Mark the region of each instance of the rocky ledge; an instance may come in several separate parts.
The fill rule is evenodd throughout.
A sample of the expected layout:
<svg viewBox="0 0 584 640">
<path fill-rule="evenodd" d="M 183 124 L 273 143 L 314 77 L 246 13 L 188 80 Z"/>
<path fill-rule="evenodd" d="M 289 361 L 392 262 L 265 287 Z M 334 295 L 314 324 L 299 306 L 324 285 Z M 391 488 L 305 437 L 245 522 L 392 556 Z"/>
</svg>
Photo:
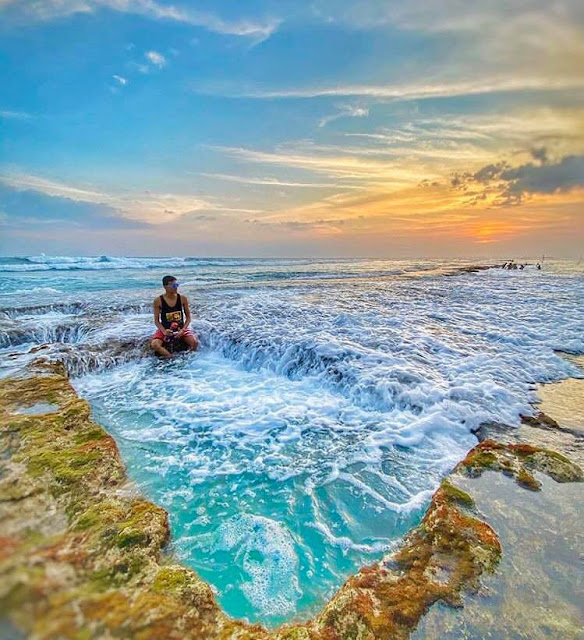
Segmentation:
<svg viewBox="0 0 584 640">
<path fill-rule="evenodd" d="M 176 563 L 164 550 L 170 535 L 166 511 L 137 495 L 128 480 L 114 440 L 91 419 L 89 405 L 77 397 L 62 369 L 53 365 L 44 369 L 37 367 L 30 376 L 0 381 L 0 438 L 2 453 L 0 472 L 0 636 L 13 638 L 56 639 L 124 638 L 149 639 L 367 640 L 408 638 L 434 603 L 460 608 L 466 594 L 476 593 L 485 577 L 494 572 L 504 552 L 497 532 L 477 510 L 468 479 L 498 471 L 529 491 L 539 491 L 546 476 L 558 483 L 583 481 L 582 470 L 563 455 L 542 447 L 515 442 L 503 443 L 488 438 L 474 448 L 436 492 L 420 525 L 409 534 L 398 551 L 352 576 L 314 619 L 303 625 L 288 625 L 272 631 L 229 618 L 217 605 L 212 589 L 191 570 Z"/>
</svg>

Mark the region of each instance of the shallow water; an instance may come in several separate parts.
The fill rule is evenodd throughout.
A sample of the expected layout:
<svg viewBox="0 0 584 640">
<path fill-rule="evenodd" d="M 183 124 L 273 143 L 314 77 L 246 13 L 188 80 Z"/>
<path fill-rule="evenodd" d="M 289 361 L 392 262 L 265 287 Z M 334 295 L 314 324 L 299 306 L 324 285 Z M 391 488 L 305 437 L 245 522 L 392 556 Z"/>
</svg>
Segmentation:
<svg viewBox="0 0 584 640">
<path fill-rule="evenodd" d="M 15 413 L 19 414 L 28 415 L 40 415 L 58 412 L 61 407 L 57 404 L 45 402 L 40 402 L 29 406 L 18 409 Z"/>
<path fill-rule="evenodd" d="M 584 379 L 575 379 L 571 378 L 550 384 L 538 385 L 538 394 L 540 401 L 538 408 L 565 427 L 578 431 L 584 432 Z M 584 369 L 584 356 L 568 356 L 576 365 Z"/>
<path fill-rule="evenodd" d="M 143 259 L 39 259 L 0 264 L 5 271 L 0 293 L 6 315 L 0 333 L 6 375 L 34 356 L 63 359 L 80 394 L 90 400 L 95 417 L 116 437 L 131 476 L 146 495 L 169 511 L 175 548 L 179 556 L 217 588 L 219 600 L 230 614 L 268 623 L 307 618 L 359 567 L 378 558 L 419 520 L 436 485 L 476 441 L 470 430 L 486 419 L 516 424 L 520 413 L 530 413 L 538 383 L 584 375 L 580 366 L 557 355 L 556 350 L 584 353 L 584 269 L 573 263 L 546 264 L 543 272 L 491 270 L 475 274 L 443 275 L 464 262 L 398 261 L 323 261 Z M 194 323 L 202 344 L 200 352 L 160 363 L 147 355 L 142 346 L 153 329 L 149 305 L 165 272 L 176 273 L 198 314 Z M 25 352 L 42 342 L 49 345 L 33 356 Z"/>
<path fill-rule="evenodd" d="M 579 483 L 558 484 L 543 474 L 536 474 L 543 486 L 541 492 L 533 492 L 520 488 L 513 480 L 498 473 L 487 472 L 477 479 L 457 479 L 456 484 L 473 495 L 479 514 L 497 531 L 503 550 L 502 558 L 494 574 L 481 576 L 482 586 L 478 594 L 466 594 L 463 608 L 455 609 L 441 605 L 430 608 L 412 636 L 413 640 L 436 638 L 443 640 L 483 640 L 490 637 L 499 640 L 581 640 L 584 615 L 584 598 L 581 551 L 584 540 L 581 527 L 581 511 L 582 489 Z"/>
</svg>

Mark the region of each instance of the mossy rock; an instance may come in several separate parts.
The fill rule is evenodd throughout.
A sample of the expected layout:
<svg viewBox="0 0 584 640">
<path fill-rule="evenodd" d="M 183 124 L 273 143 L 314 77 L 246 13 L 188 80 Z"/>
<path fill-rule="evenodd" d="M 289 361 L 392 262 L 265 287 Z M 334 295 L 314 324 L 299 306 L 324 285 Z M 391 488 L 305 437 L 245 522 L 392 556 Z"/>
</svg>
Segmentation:
<svg viewBox="0 0 584 640">
<path fill-rule="evenodd" d="M 451 481 L 447 478 L 441 484 L 441 489 L 448 500 L 459 504 L 470 509 L 474 508 L 475 504 L 473 498 L 466 492 L 453 485 Z"/>
<path fill-rule="evenodd" d="M 174 592 L 182 589 L 188 584 L 187 570 L 182 568 L 161 568 L 157 574 L 152 585 L 153 592 Z"/>
</svg>

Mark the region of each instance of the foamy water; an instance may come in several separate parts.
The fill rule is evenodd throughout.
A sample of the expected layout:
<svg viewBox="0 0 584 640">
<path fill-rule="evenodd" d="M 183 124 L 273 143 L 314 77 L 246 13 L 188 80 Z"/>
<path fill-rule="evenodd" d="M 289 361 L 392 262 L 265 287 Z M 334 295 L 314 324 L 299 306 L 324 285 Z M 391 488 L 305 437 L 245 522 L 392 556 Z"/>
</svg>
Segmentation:
<svg viewBox="0 0 584 640">
<path fill-rule="evenodd" d="M 90 400 L 95 418 L 116 437 L 131 475 L 145 494 L 169 511 L 176 553 L 217 589 L 219 600 L 230 614 L 273 624 L 310 616 L 357 568 L 378 558 L 419 521 L 436 485 L 476 441 L 471 431 L 486 419 L 516 424 L 520 413 L 531 413 L 537 383 L 584 373 L 556 352 L 584 353 L 584 269 L 572 262 L 547 263 L 542 272 L 489 270 L 475 274 L 443 275 L 463 263 L 420 261 L 320 261 L 69 258 L 41 258 L 0 262 L 4 277 L 0 290 L 5 315 L 0 330 L 4 375 L 37 356 L 65 361 L 79 393 Z M 159 363 L 142 348 L 153 327 L 149 305 L 165 272 L 176 273 L 197 312 L 194 324 L 201 339 L 200 352 Z M 42 342 L 49 346 L 35 354 L 26 353 Z"/>
</svg>

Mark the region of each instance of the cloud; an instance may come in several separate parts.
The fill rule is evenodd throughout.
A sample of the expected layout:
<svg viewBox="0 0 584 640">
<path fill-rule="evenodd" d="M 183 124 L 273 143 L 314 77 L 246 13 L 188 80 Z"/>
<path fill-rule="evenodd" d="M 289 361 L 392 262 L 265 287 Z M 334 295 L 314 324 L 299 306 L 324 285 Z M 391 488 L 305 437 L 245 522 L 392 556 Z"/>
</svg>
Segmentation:
<svg viewBox="0 0 584 640">
<path fill-rule="evenodd" d="M 145 64 L 137 63 L 130 63 L 131 67 L 136 69 L 139 73 L 143 74 L 147 74 L 151 71 L 149 65 Z"/>
<path fill-rule="evenodd" d="M 285 75 L 272 85 L 244 84 L 206 86 L 193 83 L 194 90 L 219 95 L 257 99 L 309 99 L 329 96 L 398 101 L 490 94 L 498 92 L 544 92 L 580 89 L 584 84 L 581 68 L 584 51 L 581 23 L 582 15 L 576 0 L 553 2 L 533 1 L 464 3 L 459 0 L 438 0 L 430 2 L 422 0 L 366 0 L 358 2 L 322 0 L 309 4 L 312 10 L 294 18 L 296 24 L 306 21 L 316 22 L 346 32 L 361 30 L 370 32 L 374 43 L 387 34 L 387 45 L 383 48 L 377 43 L 375 51 L 379 51 L 374 67 L 366 68 L 361 76 L 355 75 L 350 67 L 336 77 L 322 76 L 311 83 L 310 79 L 291 87 Z M 410 48 L 410 55 L 404 55 L 400 47 L 390 46 L 396 35 L 399 42 Z M 372 78 L 370 82 L 359 82 L 358 77 Z M 424 81 L 411 83 L 412 78 Z"/>
<path fill-rule="evenodd" d="M 122 86 L 125 86 L 128 82 L 128 80 L 124 77 L 117 75 L 113 75 L 112 78 L 117 81 L 118 84 Z"/>
<path fill-rule="evenodd" d="M 485 77 L 475 80 L 446 81 L 432 84 L 422 83 L 375 85 L 360 85 L 348 84 L 344 85 L 305 87 L 280 89 L 250 90 L 233 90 L 202 87 L 198 84 L 191 85 L 194 91 L 198 93 L 237 98 L 260 99 L 309 99 L 325 97 L 358 97 L 362 98 L 387 99 L 394 101 L 404 101 L 488 94 L 500 92 L 541 91 L 561 91 L 584 88 L 584 81 L 583 77 L 563 78 L 530 77 L 526 75 L 521 77 Z"/>
<path fill-rule="evenodd" d="M 547 149 L 543 148 L 530 150 L 532 157 L 537 160 L 538 164 L 531 162 L 515 167 L 504 161 L 487 165 L 473 173 L 466 172 L 454 175 L 451 181 L 452 187 L 468 192 L 471 197 L 468 204 L 475 204 L 480 200 L 492 199 L 495 206 L 509 206 L 521 204 L 533 194 L 558 194 L 584 187 L 584 155 L 573 155 L 567 156 L 556 162 L 549 162 Z M 472 189 L 477 185 L 481 187 L 478 191 Z"/>
<path fill-rule="evenodd" d="M 281 228 L 292 231 L 323 231 L 326 233 L 338 233 L 348 220 L 340 217 L 335 219 L 299 220 L 274 220 L 274 221 L 258 219 L 249 219 L 244 221 L 255 226 L 267 228 Z"/>
<path fill-rule="evenodd" d="M 38 191 L 47 195 L 57 196 L 77 200 L 96 202 L 102 201 L 107 197 L 105 193 L 88 188 L 75 187 L 59 182 L 32 175 L 22 174 L 13 174 L 0 176 L 0 183 L 17 190 L 29 190 Z"/>
<path fill-rule="evenodd" d="M 317 188 L 352 188 L 359 189 L 362 187 L 354 186 L 342 185 L 338 183 L 324 183 L 306 182 L 284 181 L 273 178 L 259 178 L 217 173 L 201 173 L 198 175 L 243 184 L 282 187 Z"/>
<path fill-rule="evenodd" d="M 194 196 L 186 194 L 158 193 L 147 190 L 135 191 L 108 192 L 89 187 L 68 185 L 63 183 L 32 175 L 20 174 L 0 176 L 0 184 L 17 192 L 32 191 L 49 196 L 66 199 L 87 205 L 91 204 L 106 208 L 103 212 L 113 212 L 127 220 L 150 225 L 163 225 L 174 221 L 188 214 L 198 212 L 261 213 L 257 208 L 231 206 L 231 203 L 211 196 L 205 197 Z"/>
<path fill-rule="evenodd" d="M 424 178 L 435 178 L 421 167 L 405 166 L 401 161 L 375 158 L 348 154 L 341 148 L 330 147 L 321 149 L 314 147 L 305 149 L 283 148 L 273 152 L 234 147 L 211 147 L 228 155 L 253 163 L 270 164 L 304 170 L 327 175 L 332 178 L 362 181 L 368 182 L 378 180 L 384 180 L 386 187 L 397 185 L 409 185 L 416 184 Z"/>
<path fill-rule="evenodd" d="M 544 147 L 540 147 L 538 148 L 534 148 L 530 149 L 530 153 L 534 159 L 538 161 L 543 164 L 547 163 L 548 159 L 548 150 Z"/>
<path fill-rule="evenodd" d="M 470 203 L 483 213 L 494 204 L 528 197 L 529 192 L 521 193 L 527 177 L 513 179 L 514 187 L 508 181 L 499 184 L 501 171 L 524 165 L 549 163 L 550 155 L 560 158 L 578 154 L 582 146 L 582 111 L 577 109 L 529 107 L 502 113 L 497 112 L 463 115 L 459 113 L 434 116 L 404 114 L 393 128 L 381 128 L 370 132 L 345 134 L 338 144 L 320 144 L 304 139 L 265 149 L 238 147 L 210 147 L 235 159 L 242 168 L 243 176 L 218 174 L 214 177 L 239 183 L 271 186 L 280 183 L 335 185 L 333 194 L 309 193 L 273 205 L 270 219 L 277 215 L 278 220 L 335 219 L 341 216 L 353 217 L 356 213 L 385 218 L 407 217 L 417 211 L 427 212 L 429 216 L 446 216 L 453 210 L 468 210 Z M 537 201 L 574 200 L 563 186 L 558 193 L 547 193 L 548 198 L 538 197 Z M 281 179 L 245 177 L 246 173 L 255 174 L 253 165 L 262 167 L 262 173 L 275 174 Z M 452 174 L 454 190 L 449 187 L 449 178 Z"/>
<path fill-rule="evenodd" d="M 34 118 L 33 115 L 26 112 L 5 110 L 0 110 L 0 119 L 17 120 L 29 120 Z"/>
<path fill-rule="evenodd" d="M 204 28 L 215 33 L 251 38 L 257 42 L 267 39 L 276 31 L 280 23 L 278 19 L 270 18 L 256 21 L 243 19 L 234 21 L 225 20 L 211 13 L 200 11 L 187 6 L 164 4 L 151 0 L 37 0 L 33 2 L 12 2 L 4 0 L 0 3 L 0 10 L 12 10 L 22 17 L 36 21 L 50 21 L 80 13 L 91 14 L 104 9 L 122 13 L 140 15 L 155 20 L 167 20 Z"/>
<path fill-rule="evenodd" d="M 106 204 L 80 201 L 65 197 L 47 194 L 30 189 L 22 190 L 0 185 L 0 211 L 2 215 L 2 224 L 14 227 L 28 227 L 32 224 L 37 226 L 40 233 L 45 224 L 54 227 L 70 227 L 90 229 L 138 229 L 147 226 L 142 222 L 127 219 L 117 210 Z"/>
<path fill-rule="evenodd" d="M 364 117 L 369 115 L 369 109 L 365 107 L 350 105 L 341 105 L 337 113 L 326 116 L 320 120 L 319 127 L 323 127 L 329 123 L 340 118 L 349 117 Z"/>
<path fill-rule="evenodd" d="M 506 142 L 524 148 L 538 144 L 550 139 L 581 142 L 584 138 L 584 111 L 580 109 L 555 108 L 526 108 L 511 112 L 495 112 L 487 114 L 459 115 L 448 114 L 432 117 L 418 117 L 399 126 L 377 129 L 374 133 L 368 132 L 361 133 L 355 132 L 345 134 L 346 137 L 363 138 L 379 145 L 412 144 L 433 142 L 456 141 L 470 141 L 482 144 L 495 143 L 499 145 Z"/>
<path fill-rule="evenodd" d="M 569 191 L 578 188 L 584 188 L 584 155 L 578 156 L 567 156 L 555 164 L 547 164 L 536 165 L 530 163 L 514 168 L 508 168 L 501 172 L 500 179 L 508 183 L 503 194 L 510 203 L 520 203 L 526 195 L 536 193 L 550 194 Z"/>
<path fill-rule="evenodd" d="M 160 53 L 156 51 L 152 50 L 145 53 L 145 57 L 155 66 L 159 68 L 163 68 L 166 64 L 166 58 Z"/>
</svg>

